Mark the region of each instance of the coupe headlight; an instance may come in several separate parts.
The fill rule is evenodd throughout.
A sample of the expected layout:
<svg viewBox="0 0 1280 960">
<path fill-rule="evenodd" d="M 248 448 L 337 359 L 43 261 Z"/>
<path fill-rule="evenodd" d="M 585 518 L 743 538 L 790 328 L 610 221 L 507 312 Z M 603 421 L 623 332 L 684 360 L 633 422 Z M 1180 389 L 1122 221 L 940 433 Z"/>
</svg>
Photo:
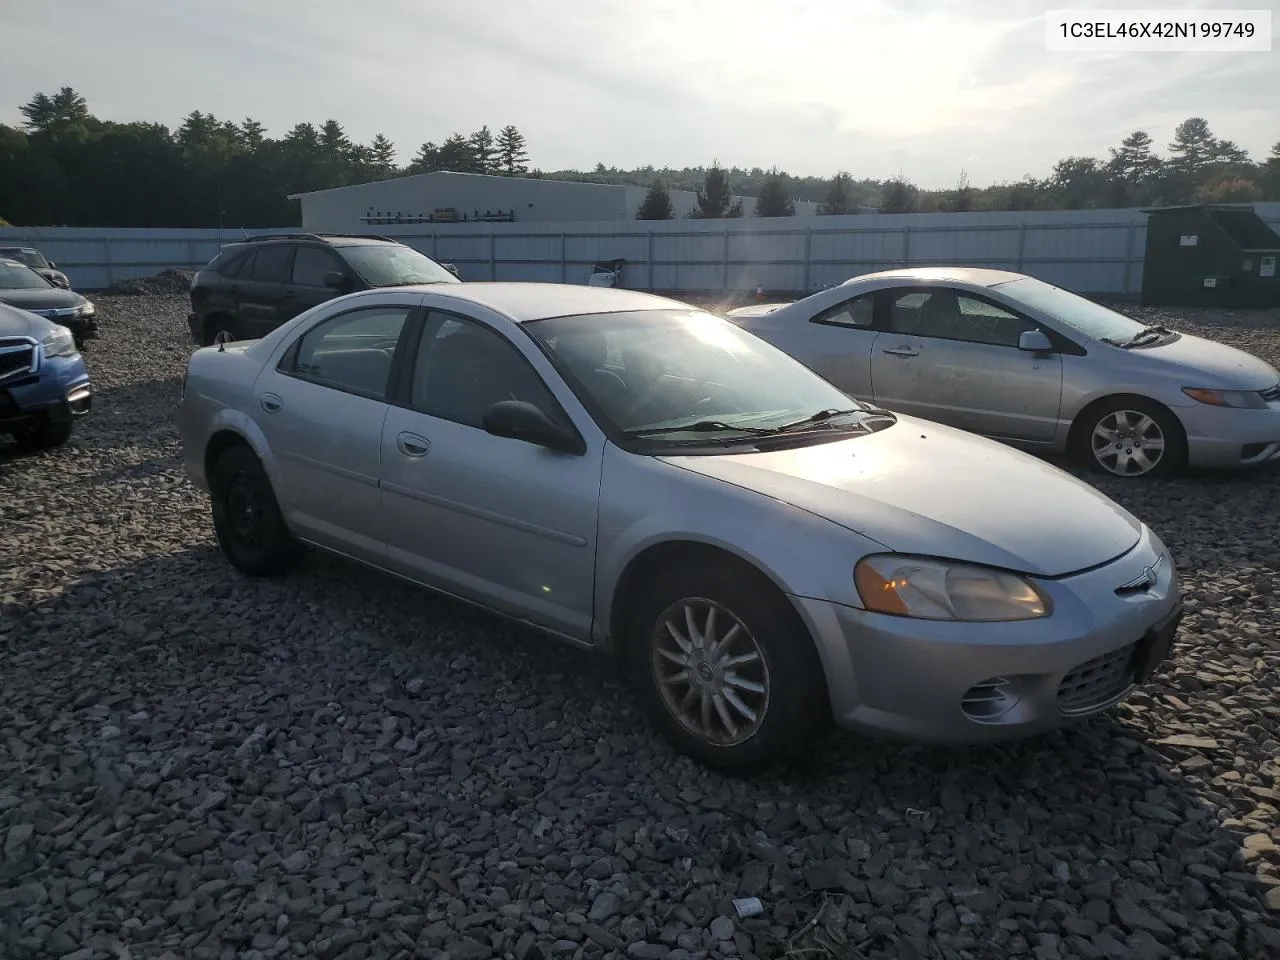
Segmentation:
<svg viewBox="0 0 1280 960">
<path fill-rule="evenodd" d="M 1212 389 L 1184 387 L 1183 392 L 1194 400 L 1204 404 L 1222 407 L 1253 409 L 1265 409 L 1268 405 L 1259 391 L 1228 391 Z"/>
<path fill-rule="evenodd" d="M 42 341 L 45 357 L 68 357 L 73 356 L 78 352 L 71 330 L 64 326 L 56 325 L 53 332 Z"/>
<path fill-rule="evenodd" d="M 921 619 L 979 622 L 1028 620 L 1048 616 L 1051 604 L 1028 579 L 1006 572 L 973 565 L 890 554 L 868 556 L 855 565 L 854 576 L 856 588 L 866 608 L 875 612 Z"/>
<path fill-rule="evenodd" d="M 96 312 L 94 304 L 90 301 L 86 301 L 80 308 L 79 315 L 83 317 L 93 316 Z"/>
</svg>

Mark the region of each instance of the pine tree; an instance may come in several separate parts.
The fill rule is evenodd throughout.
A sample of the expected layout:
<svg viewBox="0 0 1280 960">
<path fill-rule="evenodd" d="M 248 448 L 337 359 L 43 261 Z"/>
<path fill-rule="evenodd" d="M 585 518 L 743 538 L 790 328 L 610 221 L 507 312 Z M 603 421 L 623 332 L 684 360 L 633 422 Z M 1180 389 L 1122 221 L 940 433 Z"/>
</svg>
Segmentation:
<svg viewBox="0 0 1280 960">
<path fill-rule="evenodd" d="M 418 174 L 436 171 L 442 169 L 440 157 L 440 148 L 432 142 L 425 142 L 420 147 L 418 152 L 410 162 L 406 172 L 413 174 Z"/>
<path fill-rule="evenodd" d="M 787 178 L 775 166 L 765 177 L 759 192 L 755 209 L 755 217 L 788 217 L 796 215 L 794 204 L 787 194 Z"/>
<path fill-rule="evenodd" d="M 470 172 L 486 174 L 492 174 L 498 172 L 498 152 L 492 133 L 486 125 L 472 133 L 468 139 L 471 148 L 473 159 L 473 166 Z"/>
<path fill-rule="evenodd" d="M 523 175 L 527 170 L 528 153 L 527 155 L 525 138 L 515 126 L 509 124 L 500 131 L 496 142 L 498 163 L 502 172 L 509 176 Z"/>
<path fill-rule="evenodd" d="M 827 192 L 817 211 L 818 215 L 846 215 L 855 211 L 849 189 L 853 178 L 847 173 L 842 171 L 836 174 L 832 179 Z"/>
<path fill-rule="evenodd" d="M 366 162 L 376 175 L 384 177 L 394 173 L 396 169 L 394 144 L 385 135 L 378 133 L 366 150 L 367 155 Z"/>
<path fill-rule="evenodd" d="M 661 180 L 656 180 L 649 188 L 645 198 L 637 213 L 637 220 L 669 220 L 674 218 L 674 209 L 669 192 Z"/>
<path fill-rule="evenodd" d="M 1181 122 L 1175 129 L 1173 140 L 1169 143 L 1169 150 L 1172 156 L 1168 163 L 1173 171 L 1180 174 L 1189 174 L 1197 172 L 1213 160 L 1215 151 L 1215 140 L 1204 118 L 1192 117 Z"/>
<path fill-rule="evenodd" d="M 265 128 L 261 123 L 251 118 L 246 118 L 240 125 L 240 139 L 251 153 L 261 148 L 265 139 Z"/>
<path fill-rule="evenodd" d="M 1153 140 L 1144 130 L 1137 130 L 1124 138 L 1119 149 L 1109 147 L 1110 159 L 1107 164 L 1107 173 L 1112 177 L 1134 186 L 1138 186 L 1147 182 L 1159 172 L 1162 163 L 1159 157 L 1152 154 Z"/>
<path fill-rule="evenodd" d="M 742 217 L 742 205 L 740 200 L 734 201 L 730 191 L 726 174 L 716 161 L 706 173 L 703 190 L 697 192 L 697 206 L 688 216 L 698 219 L 713 219 Z"/>
<path fill-rule="evenodd" d="M 470 172 L 475 173 L 482 172 L 479 167 L 479 163 L 473 141 L 455 132 L 440 146 L 438 154 L 438 169 L 455 172 Z"/>
</svg>

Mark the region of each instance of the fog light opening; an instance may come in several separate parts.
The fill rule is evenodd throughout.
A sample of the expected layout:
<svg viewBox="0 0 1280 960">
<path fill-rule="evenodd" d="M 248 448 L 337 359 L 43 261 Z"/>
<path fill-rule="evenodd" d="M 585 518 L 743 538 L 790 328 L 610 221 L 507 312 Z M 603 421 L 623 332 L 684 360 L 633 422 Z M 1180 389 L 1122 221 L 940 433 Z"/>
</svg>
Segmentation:
<svg viewBox="0 0 1280 960">
<path fill-rule="evenodd" d="M 961 708 L 965 715 L 976 722 L 985 723 L 997 722 L 1019 704 L 1020 698 L 1015 691 L 1013 681 L 1007 677 L 1000 676 L 991 678 L 973 686 L 962 697 Z"/>
</svg>

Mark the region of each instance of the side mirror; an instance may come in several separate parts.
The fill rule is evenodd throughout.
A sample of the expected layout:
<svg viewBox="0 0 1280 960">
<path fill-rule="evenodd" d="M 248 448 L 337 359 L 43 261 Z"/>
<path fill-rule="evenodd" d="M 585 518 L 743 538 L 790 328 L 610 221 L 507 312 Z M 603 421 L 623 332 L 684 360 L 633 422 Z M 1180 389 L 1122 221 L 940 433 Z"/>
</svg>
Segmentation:
<svg viewBox="0 0 1280 960">
<path fill-rule="evenodd" d="M 456 277 L 461 279 L 458 267 L 453 263 L 441 263 L 442 266 Z"/>
<path fill-rule="evenodd" d="M 48 261 L 50 269 L 57 269 L 57 265 L 56 262 L 52 261 Z"/>
<path fill-rule="evenodd" d="M 1021 350 L 1031 352 L 1047 352 L 1052 350 L 1052 344 L 1047 335 L 1040 329 L 1021 332 L 1017 346 Z"/>
<path fill-rule="evenodd" d="M 482 417 L 483 428 L 491 435 L 520 440 L 562 452 L 580 455 L 585 453 L 585 443 L 574 433 L 555 423 L 539 407 L 524 401 L 509 400 L 495 403 Z"/>
<path fill-rule="evenodd" d="M 343 272 L 339 271 L 330 271 L 325 273 L 324 278 L 324 285 L 327 287 L 341 290 L 351 287 L 351 278 Z"/>
</svg>

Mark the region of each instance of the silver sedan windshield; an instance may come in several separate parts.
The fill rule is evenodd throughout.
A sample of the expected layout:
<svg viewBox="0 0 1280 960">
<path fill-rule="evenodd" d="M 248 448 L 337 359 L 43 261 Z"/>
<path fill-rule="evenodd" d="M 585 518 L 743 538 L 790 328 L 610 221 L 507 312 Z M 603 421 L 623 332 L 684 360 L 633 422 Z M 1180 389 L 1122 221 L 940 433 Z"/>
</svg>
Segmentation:
<svg viewBox="0 0 1280 960">
<path fill-rule="evenodd" d="M 645 311 L 559 317 L 526 323 L 525 329 L 544 345 L 561 372 L 607 427 L 623 433 L 678 432 L 677 428 L 688 425 L 693 433 L 708 432 L 708 423 L 728 435 L 769 431 L 825 412 L 861 413 L 864 407 L 789 356 L 725 320 L 697 309 Z"/>
</svg>

